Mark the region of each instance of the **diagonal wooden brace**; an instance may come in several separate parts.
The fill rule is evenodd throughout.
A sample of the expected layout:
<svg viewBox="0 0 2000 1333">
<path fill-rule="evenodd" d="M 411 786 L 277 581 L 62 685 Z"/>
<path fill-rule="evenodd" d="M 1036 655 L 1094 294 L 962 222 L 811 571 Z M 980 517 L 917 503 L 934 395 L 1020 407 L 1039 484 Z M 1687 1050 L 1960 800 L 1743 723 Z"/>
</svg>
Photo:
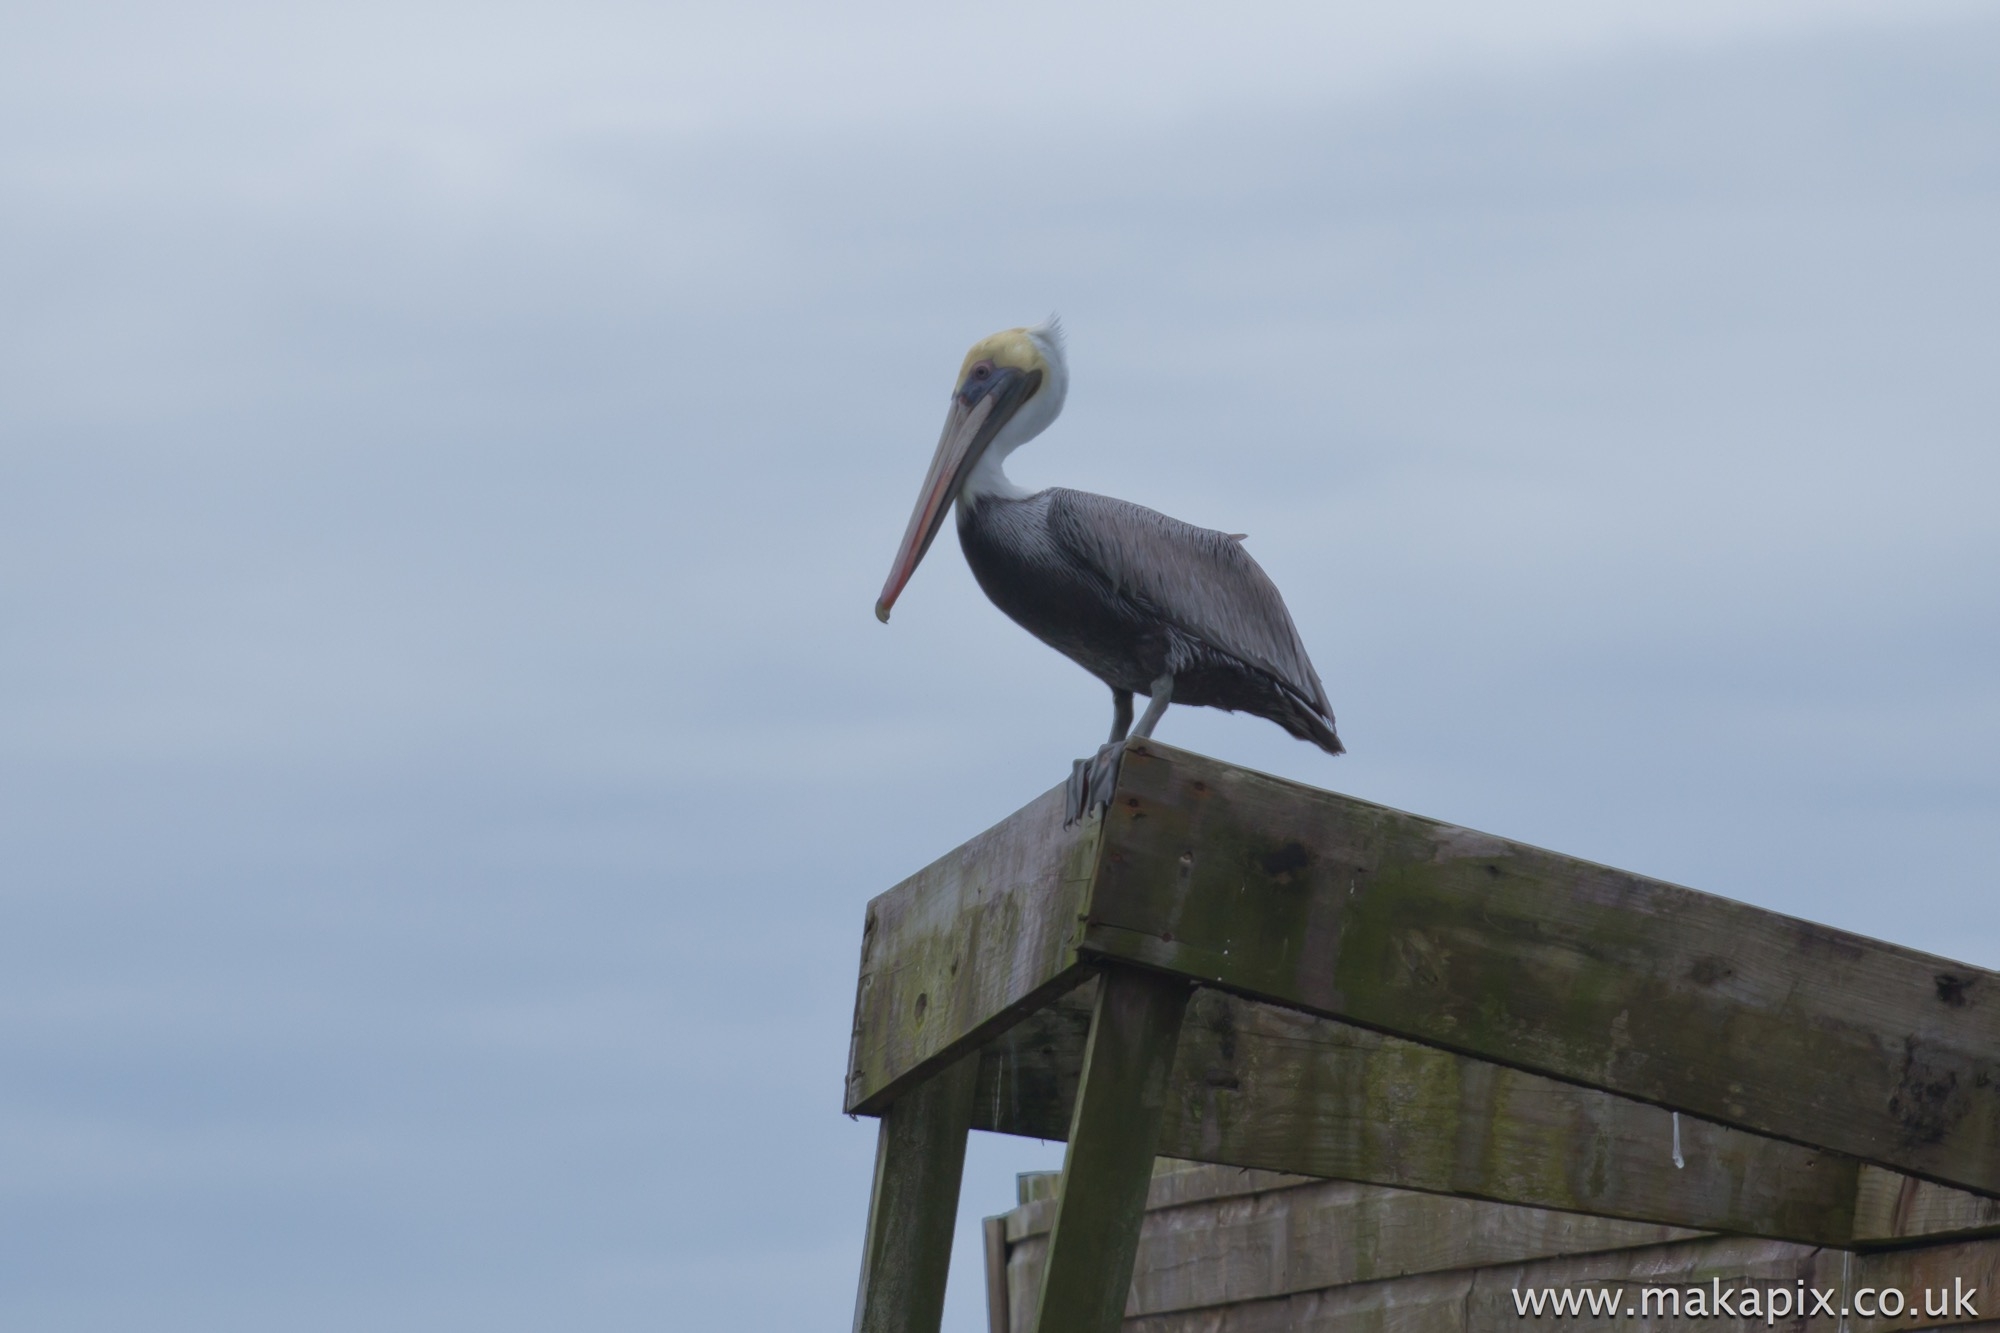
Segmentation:
<svg viewBox="0 0 2000 1333">
<path fill-rule="evenodd" d="M 1183 979 L 1138 968 L 1112 966 L 1101 976 L 1071 1126 L 1034 1333 L 1116 1333 L 1122 1322 L 1177 1042 L 1193 988 Z"/>
<path fill-rule="evenodd" d="M 876 1164 L 853 1328 L 856 1333 L 939 1333 L 979 1058 L 975 1051 L 940 1070 L 899 1097 L 881 1116 Z"/>
</svg>

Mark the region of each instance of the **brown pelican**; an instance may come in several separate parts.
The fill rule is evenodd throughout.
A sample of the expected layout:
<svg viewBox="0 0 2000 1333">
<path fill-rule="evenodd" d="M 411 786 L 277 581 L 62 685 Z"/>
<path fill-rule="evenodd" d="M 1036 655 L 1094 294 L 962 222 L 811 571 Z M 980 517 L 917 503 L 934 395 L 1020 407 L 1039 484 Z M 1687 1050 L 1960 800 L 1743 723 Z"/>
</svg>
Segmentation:
<svg viewBox="0 0 2000 1333">
<path fill-rule="evenodd" d="M 1010 618 L 1108 684 L 1114 697 L 1111 739 L 1092 760 L 1076 760 L 1068 786 L 1068 822 L 1109 800 L 1125 740 L 1150 736 L 1170 702 L 1252 712 L 1335 755 L 1343 752 L 1328 699 L 1276 588 L 1242 546 L 1243 536 L 1199 528 L 1126 501 L 1056 487 L 1030 494 L 1011 484 L 1001 467 L 1008 454 L 1052 424 L 1064 404 L 1068 378 L 1061 327 L 1052 319 L 1039 327 L 1004 330 L 974 345 L 965 358 L 938 446 L 875 610 L 883 622 L 933 541 L 955 499 L 961 549 L 982 590 Z M 1148 694 L 1150 704 L 1134 729 L 1133 694 Z"/>
</svg>

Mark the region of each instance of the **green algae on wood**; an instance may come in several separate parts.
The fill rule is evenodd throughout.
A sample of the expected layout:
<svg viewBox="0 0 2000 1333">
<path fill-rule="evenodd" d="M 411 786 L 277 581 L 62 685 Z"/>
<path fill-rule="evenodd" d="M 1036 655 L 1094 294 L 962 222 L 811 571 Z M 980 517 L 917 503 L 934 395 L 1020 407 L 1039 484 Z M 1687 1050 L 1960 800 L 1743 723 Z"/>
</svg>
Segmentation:
<svg viewBox="0 0 2000 1333">
<path fill-rule="evenodd" d="M 1065 830 L 1062 824 L 1062 793 L 1057 789 L 948 854 L 868 904 L 844 1108 L 851 1113 L 879 1114 L 903 1089 L 987 1038 L 1086 975 L 1074 952 L 1082 904 L 1087 896 L 1095 852 L 1096 822 Z"/>
<path fill-rule="evenodd" d="M 1082 952 L 1175 971 L 1258 998 L 1880 1164 L 1961 1188 L 2000 1194 L 2000 977 L 1968 966 L 1676 886 L 1309 788 L 1148 742 L 1129 748 L 1101 838 Z"/>
<path fill-rule="evenodd" d="M 1206 988 L 1196 992 L 1185 1022 L 1161 1131 L 1160 1152 L 1167 1157 L 1367 1183 L 1577 1213 L 1828 1244 L 1853 1240 L 1858 1161 L 1682 1116 L 1683 1168 L 1673 1164 L 1671 1115 L 1656 1107 Z M 974 1128 L 1049 1139 L 1065 1137 L 1095 983 L 1087 983 L 1016 1026 L 984 1048 L 973 1108 Z M 1944 1197 L 1976 1199 L 1930 1185 Z"/>
</svg>

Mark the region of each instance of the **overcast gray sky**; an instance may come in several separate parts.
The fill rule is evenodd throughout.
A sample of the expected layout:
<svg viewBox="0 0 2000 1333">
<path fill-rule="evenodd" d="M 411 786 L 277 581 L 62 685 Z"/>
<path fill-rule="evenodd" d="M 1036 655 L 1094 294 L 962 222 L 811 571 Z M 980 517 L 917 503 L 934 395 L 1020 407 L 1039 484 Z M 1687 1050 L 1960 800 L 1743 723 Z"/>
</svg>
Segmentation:
<svg viewBox="0 0 2000 1333">
<path fill-rule="evenodd" d="M 838 1110 L 865 900 L 1060 779 L 1106 726 L 1106 691 L 987 606 L 944 537 L 885 629 L 870 614 L 967 343 L 1060 309 L 1075 378 L 1065 419 L 1011 463 L 1017 481 L 1098 489 L 1252 537 L 1324 675 L 1353 754 L 1334 761 L 1251 718 L 1172 712 L 1168 742 L 1978 963 L 2000 965 L 1991 855 L 2000 803 L 1999 261 L 2000 23 L 1967 4 L 1809 3 L 1010 6 L 197 4 L 9 6 L 0 25 L 0 1326 L 26 1330 L 846 1329 L 874 1134 Z M 1007 1207 L 1013 1171 L 1056 1164 L 1056 1147 L 978 1138 L 966 1180 L 966 1218 Z M 968 1249 L 947 1327 L 984 1327 Z"/>
</svg>

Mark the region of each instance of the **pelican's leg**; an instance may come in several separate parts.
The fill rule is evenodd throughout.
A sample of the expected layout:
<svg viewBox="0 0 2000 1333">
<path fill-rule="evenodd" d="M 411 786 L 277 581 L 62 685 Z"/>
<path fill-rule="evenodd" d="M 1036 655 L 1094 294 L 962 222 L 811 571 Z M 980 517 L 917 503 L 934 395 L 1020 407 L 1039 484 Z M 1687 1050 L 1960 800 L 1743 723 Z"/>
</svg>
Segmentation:
<svg viewBox="0 0 2000 1333">
<path fill-rule="evenodd" d="M 1114 699 L 1114 721 L 1109 740 L 1110 744 L 1120 744 L 1125 740 L 1133 722 L 1133 696 L 1131 691 L 1113 688 L 1112 692 Z"/>
<path fill-rule="evenodd" d="M 1164 675 L 1152 683 L 1149 705 L 1133 734 L 1136 739 L 1149 738 L 1171 701 L 1174 683 L 1172 675 Z"/>
<path fill-rule="evenodd" d="M 1106 750 L 1114 750 L 1121 746 L 1132 725 L 1133 715 L 1132 691 L 1113 688 L 1114 718 L 1109 741 L 1094 758 L 1074 760 L 1071 774 L 1066 784 L 1065 828 L 1077 822 L 1087 811 L 1092 786 L 1092 771 L 1101 761 Z"/>
<path fill-rule="evenodd" d="M 1110 741 L 1092 757 L 1075 761 L 1066 788 L 1065 828 L 1077 822 L 1092 810 L 1106 807 L 1114 790 L 1128 730 L 1134 738 L 1148 738 L 1171 701 L 1173 681 L 1171 676 L 1163 676 L 1153 683 L 1149 705 L 1137 728 L 1132 728 L 1132 692 L 1114 689 L 1114 724 Z"/>
</svg>

